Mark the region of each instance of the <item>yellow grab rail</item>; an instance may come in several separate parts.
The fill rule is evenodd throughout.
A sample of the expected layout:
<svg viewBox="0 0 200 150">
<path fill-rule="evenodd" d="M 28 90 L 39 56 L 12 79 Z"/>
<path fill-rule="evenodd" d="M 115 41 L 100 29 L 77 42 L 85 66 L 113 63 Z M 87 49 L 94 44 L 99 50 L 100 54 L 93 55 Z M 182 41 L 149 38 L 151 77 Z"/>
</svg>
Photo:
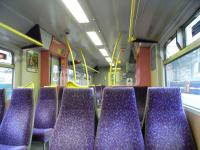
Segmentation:
<svg viewBox="0 0 200 150">
<path fill-rule="evenodd" d="M 112 85 L 112 66 L 115 54 L 120 41 L 122 36 L 122 33 L 120 32 L 116 40 L 114 48 L 112 55 L 111 64 L 110 62 L 110 67 L 108 75 L 108 84 L 109 86 Z"/>
<path fill-rule="evenodd" d="M 79 49 L 84 63 L 84 66 L 86 74 L 87 85 L 89 85 L 89 81 L 88 70 L 85 58 L 83 54 L 82 49 Z"/>
<path fill-rule="evenodd" d="M 135 38 L 135 37 L 133 34 L 132 36 L 133 32 L 133 23 L 135 12 L 135 5 L 136 1 L 135 3 L 136 0 L 131 0 L 131 7 L 130 20 L 129 33 L 128 42 L 130 42 L 134 40 Z"/>
<path fill-rule="evenodd" d="M 19 36 L 35 44 L 39 46 L 43 46 L 43 43 L 40 42 L 30 37 L 25 34 L 22 33 L 7 25 L 1 22 L 0 23 L 0 27 L 1 27 Z"/>
<path fill-rule="evenodd" d="M 19 86 L 18 88 L 29 88 L 34 89 L 35 87 L 34 83 L 35 82 L 31 81 L 27 83 L 23 86 Z"/>
<path fill-rule="evenodd" d="M 69 88 L 88 88 L 88 86 L 83 86 L 79 85 L 72 81 L 68 81 L 66 87 Z"/>
<path fill-rule="evenodd" d="M 121 51 L 120 49 L 118 56 L 117 55 L 117 59 L 115 63 L 114 77 L 114 85 L 116 85 L 116 79 L 117 67 L 119 59 L 121 52 Z"/>
<path fill-rule="evenodd" d="M 76 68 L 73 55 L 71 47 L 66 35 L 65 34 L 65 39 L 66 45 L 69 49 L 70 54 L 72 61 L 73 69 L 74 79 L 75 84 L 76 82 Z"/>
<path fill-rule="evenodd" d="M 87 68 L 97 73 L 101 73 L 100 72 L 91 67 L 87 65 Z"/>
</svg>

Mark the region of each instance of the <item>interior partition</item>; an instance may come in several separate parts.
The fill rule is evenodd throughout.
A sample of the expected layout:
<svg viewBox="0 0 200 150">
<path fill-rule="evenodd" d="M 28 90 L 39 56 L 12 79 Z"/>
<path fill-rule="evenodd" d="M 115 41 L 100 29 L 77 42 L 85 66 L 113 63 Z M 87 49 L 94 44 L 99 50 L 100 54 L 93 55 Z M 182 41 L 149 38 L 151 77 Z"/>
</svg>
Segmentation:
<svg viewBox="0 0 200 150">
<path fill-rule="evenodd" d="M 136 72 L 135 77 L 136 83 L 135 81 L 135 86 L 151 86 L 151 71 L 150 54 L 150 48 L 148 47 L 140 47 L 137 49 L 136 66 Z"/>
</svg>

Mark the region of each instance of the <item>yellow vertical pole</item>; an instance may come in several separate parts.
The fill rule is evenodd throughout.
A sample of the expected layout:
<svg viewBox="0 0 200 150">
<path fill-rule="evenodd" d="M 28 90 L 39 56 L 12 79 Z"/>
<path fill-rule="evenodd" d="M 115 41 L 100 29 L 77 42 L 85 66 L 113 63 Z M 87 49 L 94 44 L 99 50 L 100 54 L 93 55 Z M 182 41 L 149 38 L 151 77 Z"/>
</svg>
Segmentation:
<svg viewBox="0 0 200 150">
<path fill-rule="evenodd" d="M 130 19 L 129 33 L 128 41 L 130 42 L 135 39 L 135 36 L 133 34 L 133 23 L 134 17 L 135 13 L 134 15 L 135 11 L 135 7 L 136 3 L 135 1 L 137 0 L 131 0 L 131 6 Z"/>
<path fill-rule="evenodd" d="M 119 59 L 121 52 L 121 51 L 120 49 L 118 56 L 117 57 L 117 61 L 116 59 L 115 65 L 114 78 L 114 85 L 116 85 L 116 79 L 117 67 Z"/>
<path fill-rule="evenodd" d="M 76 68 L 73 55 L 71 47 L 69 42 L 65 34 L 65 39 L 67 46 L 69 49 L 70 54 L 72 61 L 73 67 L 74 81 L 76 84 Z"/>
<path fill-rule="evenodd" d="M 112 84 L 112 66 L 114 59 L 115 54 L 120 41 L 122 36 L 122 33 L 120 32 L 117 39 L 115 43 L 114 49 L 112 54 L 112 58 L 110 66 L 110 69 L 108 75 L 108 83 L 110 87 Z"/>
<path fill-rule="evenodd" d="M 84 66 L 86 74 L 87 85 L 89 85 L 89 81 L 88 70 L 85 58 L 83 54 L 82 49 L 79 49 L 84 63 Z"/>
</svg>

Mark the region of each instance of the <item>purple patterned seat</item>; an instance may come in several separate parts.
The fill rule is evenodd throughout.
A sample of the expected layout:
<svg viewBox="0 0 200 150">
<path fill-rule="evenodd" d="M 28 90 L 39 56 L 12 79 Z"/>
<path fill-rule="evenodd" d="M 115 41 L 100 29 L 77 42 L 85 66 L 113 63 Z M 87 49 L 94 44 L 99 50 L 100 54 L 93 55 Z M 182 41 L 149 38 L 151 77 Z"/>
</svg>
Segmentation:
<svg viewBox="0 0 200 150">
<path fill-rule="evenodd" d="M 139 87 L 134 87 L 136 99 L 137 106 L 139 118 L 140 120 L 140 122 L 142 122 L 144 114 L 144 111 L 146 102 L 147 88 L 148 87 L 141 87 L 137 86 Z"/>
<path fill-rule="evenodd" d="M 54 126 L 56 121 L 57 111 L 57 100 L 56 89 L 54 88 L 41 88 L 40 91 L 37 105 L 36 110 L 34 126 L 33 133 L 33 141 L 37 141 L 44 142 L 44 147 L 45 145 L 45 143 L 48 142 L 52 135 Z"/>
<path fill-rule="evenodd" d="M 7 111 L 2 121 L 0 128 L 0 150 L 23 150 L 27 149 L 30 145 L 31 136 L 33 123 L 34 109 L 34 103 L 33 98 L 32 89 L 14 89 L 12 93 L 11 102 L 10 106 Z"/>
<path fill-rule="evenodd" d="M 194 150 L 196 146 L 195 146 L 189 125 L 188 124 L 183 108 L 181 98 L 181 93 L 179 88 L 149 88 L 148 93 L 148 102 L 146 110 L 147 114 L 146 113 L 145 128 L 145 141 L 146 149 L 151 150 Z"/>
<path fill-rule="evenodd" d="M 4 89 L 0 89 L 0 124 L 2 120 L 4 115 L 5 107 L 5 90 Z"/>
<path fill-rule="evenodd" d="M 143 150 L 144 148 L 144 141 L 142 135 L 139 118 L 137 112 L 135 96 L 134 89 L 129 87 L 116 87 L 114 88 L 105 88 L 104 91 L 103 102 L 101 114 L 97 130 L 97 134 L 95 144 L 95 149 L 98 150 Z"/>
<path fill-rule="evenodd" d="M 64 89 L 63 96 L 60 113 L 59 113 L 54 132 L 52 139 L 50 141 L 50 150 L 93 150 L 94 146 L 94 130 L 95 124 L 94 126 L 95 112 L 93 94 L 93 90 L 91 89 L 72 89 L 68 88 L 70 89 Z"/>
</svg>

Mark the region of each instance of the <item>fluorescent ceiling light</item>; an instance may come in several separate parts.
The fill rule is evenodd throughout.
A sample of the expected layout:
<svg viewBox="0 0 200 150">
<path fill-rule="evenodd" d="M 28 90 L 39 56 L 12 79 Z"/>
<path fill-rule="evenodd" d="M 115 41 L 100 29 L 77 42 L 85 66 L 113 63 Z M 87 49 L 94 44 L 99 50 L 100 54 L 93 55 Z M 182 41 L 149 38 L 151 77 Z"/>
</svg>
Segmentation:
<svg viewBox="0 0 200 150">
<path fill-rule="evenodd" d="M 99 49 L 100 53 L 104 56 L 106 57 L 109 56 L 106 50 L 107 49 Z"/>
<path fill-rule="evenodd" d="M 112 61 L 110 57 L 106 57 L 105 59 L 106 59 L 108 63 L 111 63 Z"/>
<path fill-rule="evenodd" d="M 94 44 L 94 45 L 98 46 L 103 45 L 101 40 L 95 31 L 89 31 L 91 32 L 86 32 L 89 37 Z"/>
<path fill-rule="evenodd" d="M 62 0 L 63 2 L 74 17 L 79 23 L 88 23 L 89 21 L 89 20 L 81 6 L 78 1 L 79 0 Z"/>
</svg>

